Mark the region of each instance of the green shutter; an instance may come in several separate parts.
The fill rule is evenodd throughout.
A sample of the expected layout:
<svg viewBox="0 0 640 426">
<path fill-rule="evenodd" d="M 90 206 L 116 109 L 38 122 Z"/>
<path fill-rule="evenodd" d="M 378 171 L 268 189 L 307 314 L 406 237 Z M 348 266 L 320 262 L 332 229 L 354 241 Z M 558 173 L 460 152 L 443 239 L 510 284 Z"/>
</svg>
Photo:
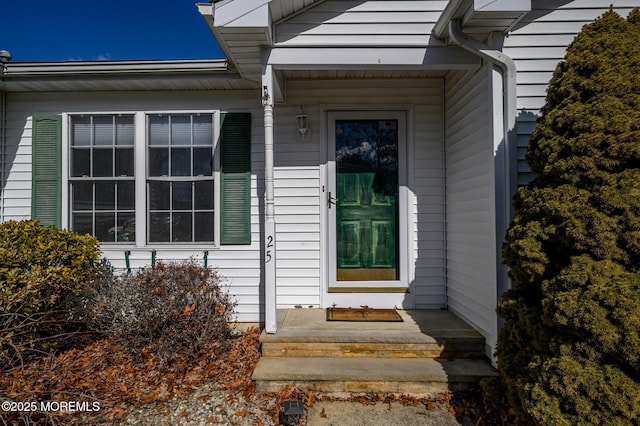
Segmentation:
<svg viewBox="0 0 640 426">
<path fill-rule="evenodd" d="M 61 164 L 61 116 L 33 116 L 32 145 L 32 218 L 37 219 L 44 225 L 51 225 L 61 228 L 61 193 L 62 187 Z"/>
<path fill-rule="evenodd" d="M 221 132 L 220 136 L 221 150 L 221 244 L 229 245 L 234 244 L 251 244 L 251 196 L 250 192 L 251 184 L 251 113 L 227 113 L 221 115 Z"/>
</svg>

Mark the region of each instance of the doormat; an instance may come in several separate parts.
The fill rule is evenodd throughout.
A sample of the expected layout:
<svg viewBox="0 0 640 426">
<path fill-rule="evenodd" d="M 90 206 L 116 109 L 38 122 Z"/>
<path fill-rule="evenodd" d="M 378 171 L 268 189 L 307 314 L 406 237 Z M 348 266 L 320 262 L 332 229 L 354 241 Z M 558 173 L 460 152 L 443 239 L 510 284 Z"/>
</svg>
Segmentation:
<svg viewBox="0 0 640 426">
<path fill-rule="evenodd" d="M 403 322 L 403 320 L 399 314 L 395 309 L 354 308 L 327 308 L 326 313 L 326 317 L 327 321 L 356 321 Z"/>
</svg>

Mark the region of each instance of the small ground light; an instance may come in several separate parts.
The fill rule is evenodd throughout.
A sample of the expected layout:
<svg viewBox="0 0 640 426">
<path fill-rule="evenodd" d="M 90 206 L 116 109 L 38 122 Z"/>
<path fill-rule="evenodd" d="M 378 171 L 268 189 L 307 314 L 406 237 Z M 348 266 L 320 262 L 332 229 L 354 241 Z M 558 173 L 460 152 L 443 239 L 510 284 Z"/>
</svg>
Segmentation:
<svg viewBox="0 0 640 426">
<path fill-rule="evenodd" d="M 301 417 L 304 413 L 304 406 L 302 400 L 289 400 L 284 402 L 283 423 L 287 426 L 293 426 L 297 425 Z"/>
</svg>

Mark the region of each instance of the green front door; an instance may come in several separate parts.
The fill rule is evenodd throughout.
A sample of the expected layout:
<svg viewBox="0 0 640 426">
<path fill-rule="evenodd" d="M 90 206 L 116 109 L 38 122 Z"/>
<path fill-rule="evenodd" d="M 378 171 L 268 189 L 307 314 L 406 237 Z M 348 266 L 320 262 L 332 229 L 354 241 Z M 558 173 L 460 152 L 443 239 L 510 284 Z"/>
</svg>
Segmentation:
<svg viewBox="0 0 640 426">
<path fill-rule="evenodd" d="M 361 119 L 363 120 L 335 120 L 335 199 L 330 199 L 330 207 L 335 208 L 336 256 L 336 281 L 394 281 L 399 279 L 398 260 L 399 256 L 398 171 L 398 120 Z"/>
</svg>

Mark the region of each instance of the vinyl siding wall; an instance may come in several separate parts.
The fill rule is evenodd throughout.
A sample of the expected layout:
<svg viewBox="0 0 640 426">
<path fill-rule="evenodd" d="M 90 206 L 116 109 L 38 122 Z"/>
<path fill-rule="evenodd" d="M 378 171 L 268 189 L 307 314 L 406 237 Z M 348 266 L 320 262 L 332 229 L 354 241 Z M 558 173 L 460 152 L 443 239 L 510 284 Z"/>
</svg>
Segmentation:
<svg viewBox="0 0 640 426">
<path fill-rule="evenodd" d="M 639 1 L 629 0 L 612 1 L 592 0 L 560 1 L 551 0 L 532 1 L 533 9 L 509 34 L 504 43 L 503 52 L 515 60 L 517 69 L 518 101 L 517 139 L 518 145 L 518 185 L 524 185 L 533 177 L 524 159 L 529 137 L 535 126 L 535 121 L 539 115 L 540 108 L 544 105 L 547 86 L 557 65 L 564 57 L 567 47 L 581 30 L 584 25 L 590 23 L 607 11 L 612 2 L 616 12 L 625 18 L 632 8 L 640 6 Z"/>
<path fill-rule="evenodd" d="M 401 80 L 380 80 L 288 81 L 288 105 L 276 105 L 274 117 L 275 167 L 275 205 L 277 228 L 276 249 L 278 306 L 321 306 L 325 282 L 321 220 L 324 203 L 322 168 L 326 155 L 320 142 L 320 104 L 350 109 L 405 109 L 414 113 L 408 120 L 414 131 L 409 137 L 410 213 L 413 299 L 416 308 L 439 308 L 445 306 L 444 249 L 444 180 L 442 115 L 443 83 L 440 79 Z M 32 116 L 44 114 L 147 111 L 234 110 L 252 112 L 252 244 L 248 246 L 213 246 L 170 247 L 166 245 L 149 245 L 140 247 L 103 245 L 104 252 L 116 268 L 125 268 L 125 250 L 131 250 L 130 267 L 137 268 L 149 265 L 154 248 L 157 260 L 176 260 L 193 256 L 203 262 L 204 250 L 208 250 L 208 264 L 217 267 L 221 275 L 228 278 L 229 292 L 237 297 L 238 321 L 259 321 L 262 312 L 261 231 L 260 215 L 263 210 L 263 185 L 264 157 L 262 109 L 254 92 L 212 92 L 118 93 L 114 92 L 97 95 L 88 93 L 42 94 L 11 94 L 8 122 L 7 154 L 8 180 L 5 190 L 5 220 L 29 219 L 31 203 L 31 138 Z M 295 118 L 301 105 L 305 108 L 313 136 L 310 142 L 299 142 L 296 137 Z"/>
<path fill-rule="evenodd" d="M 321 282 L 320 259 L 321 255 L 320 212 L 320 177 L 319 162 L 318 125 L 312 113 L 308 111 L 313 138 L 310 142 L 299 142 L 297 138 L 296 121 L 295 115 L 299 113 L 299 107 L 277 106 L 274 109 L 274 161 L 276 232 L 276 269 L 277 305 L 282 307 L 300 305 L 306 307 L 311 305 L 317 307 L 321 305 Z"/>
<path fill-rule="evenodd" d="M 125 269 L 125 250 L 131 250 L 130 263 L 131 269 L 151 265 L 152 250 L 156 249 L 156 259 L 165 261 L 184 259 L 191 257 L 203 262 L 204 250 L 208 250 L 208 264 L 217 267 L 221 275 L 225 277 L 230 292 L 238 302 L 236 320 L 246 322 L 260 321 L 262 308 L 260 256 L 261 251 L 260 236 L 260 205 L 263 193 L 264 147 L 263 141 L 262 110 L 257 92 L 200 92 L 184 92 L 70 93 L 8 94 L 7 135 L 7 145 L 5 149 L 7 180 L 4 192 L 4 220 L 20 220 L 29 219 L 31 214 L 31 184 L 32 116 L 37 115 L 47 115 L 65 113 L 110 113 L 140 111 L 167 111 L 222 110 L 252 112 L 252 174 L 251 203 L 252 245 L 214 247 L 210 245 L 175 246 L 156 244 L 149 244 L 145 247 L 106 245 L 102 247 L 105 257 L 109 259 L 115 268 Z"/>
<path fill-rule="evenodd" d="M 277 45 L 283 46 L 306 45 L 318 45 L 341 46 L 347 45 L 372 46 L 391 45 L 395 44 L 424 46 L 430 35 L 431 30 L 447 3 L 443 0 L 375 1 L 357 1 L 327 0 L 299 15 L 293 17 L 275 26 L 275 38 Z"/>
<path fill-rule="evenodd" d="M 494 149 L 492 143 L 491 66 L 486 66 L 476 71 L 448 73 L 445 85 L 445 118 L 446 180 L 447 294 L 448 307 L 479 330 L 485 337 L 490 347 L 495 342 L 496 324 L 495 316 L 496 296 L 496 265 L 494 167 Z"/>
</svg>

